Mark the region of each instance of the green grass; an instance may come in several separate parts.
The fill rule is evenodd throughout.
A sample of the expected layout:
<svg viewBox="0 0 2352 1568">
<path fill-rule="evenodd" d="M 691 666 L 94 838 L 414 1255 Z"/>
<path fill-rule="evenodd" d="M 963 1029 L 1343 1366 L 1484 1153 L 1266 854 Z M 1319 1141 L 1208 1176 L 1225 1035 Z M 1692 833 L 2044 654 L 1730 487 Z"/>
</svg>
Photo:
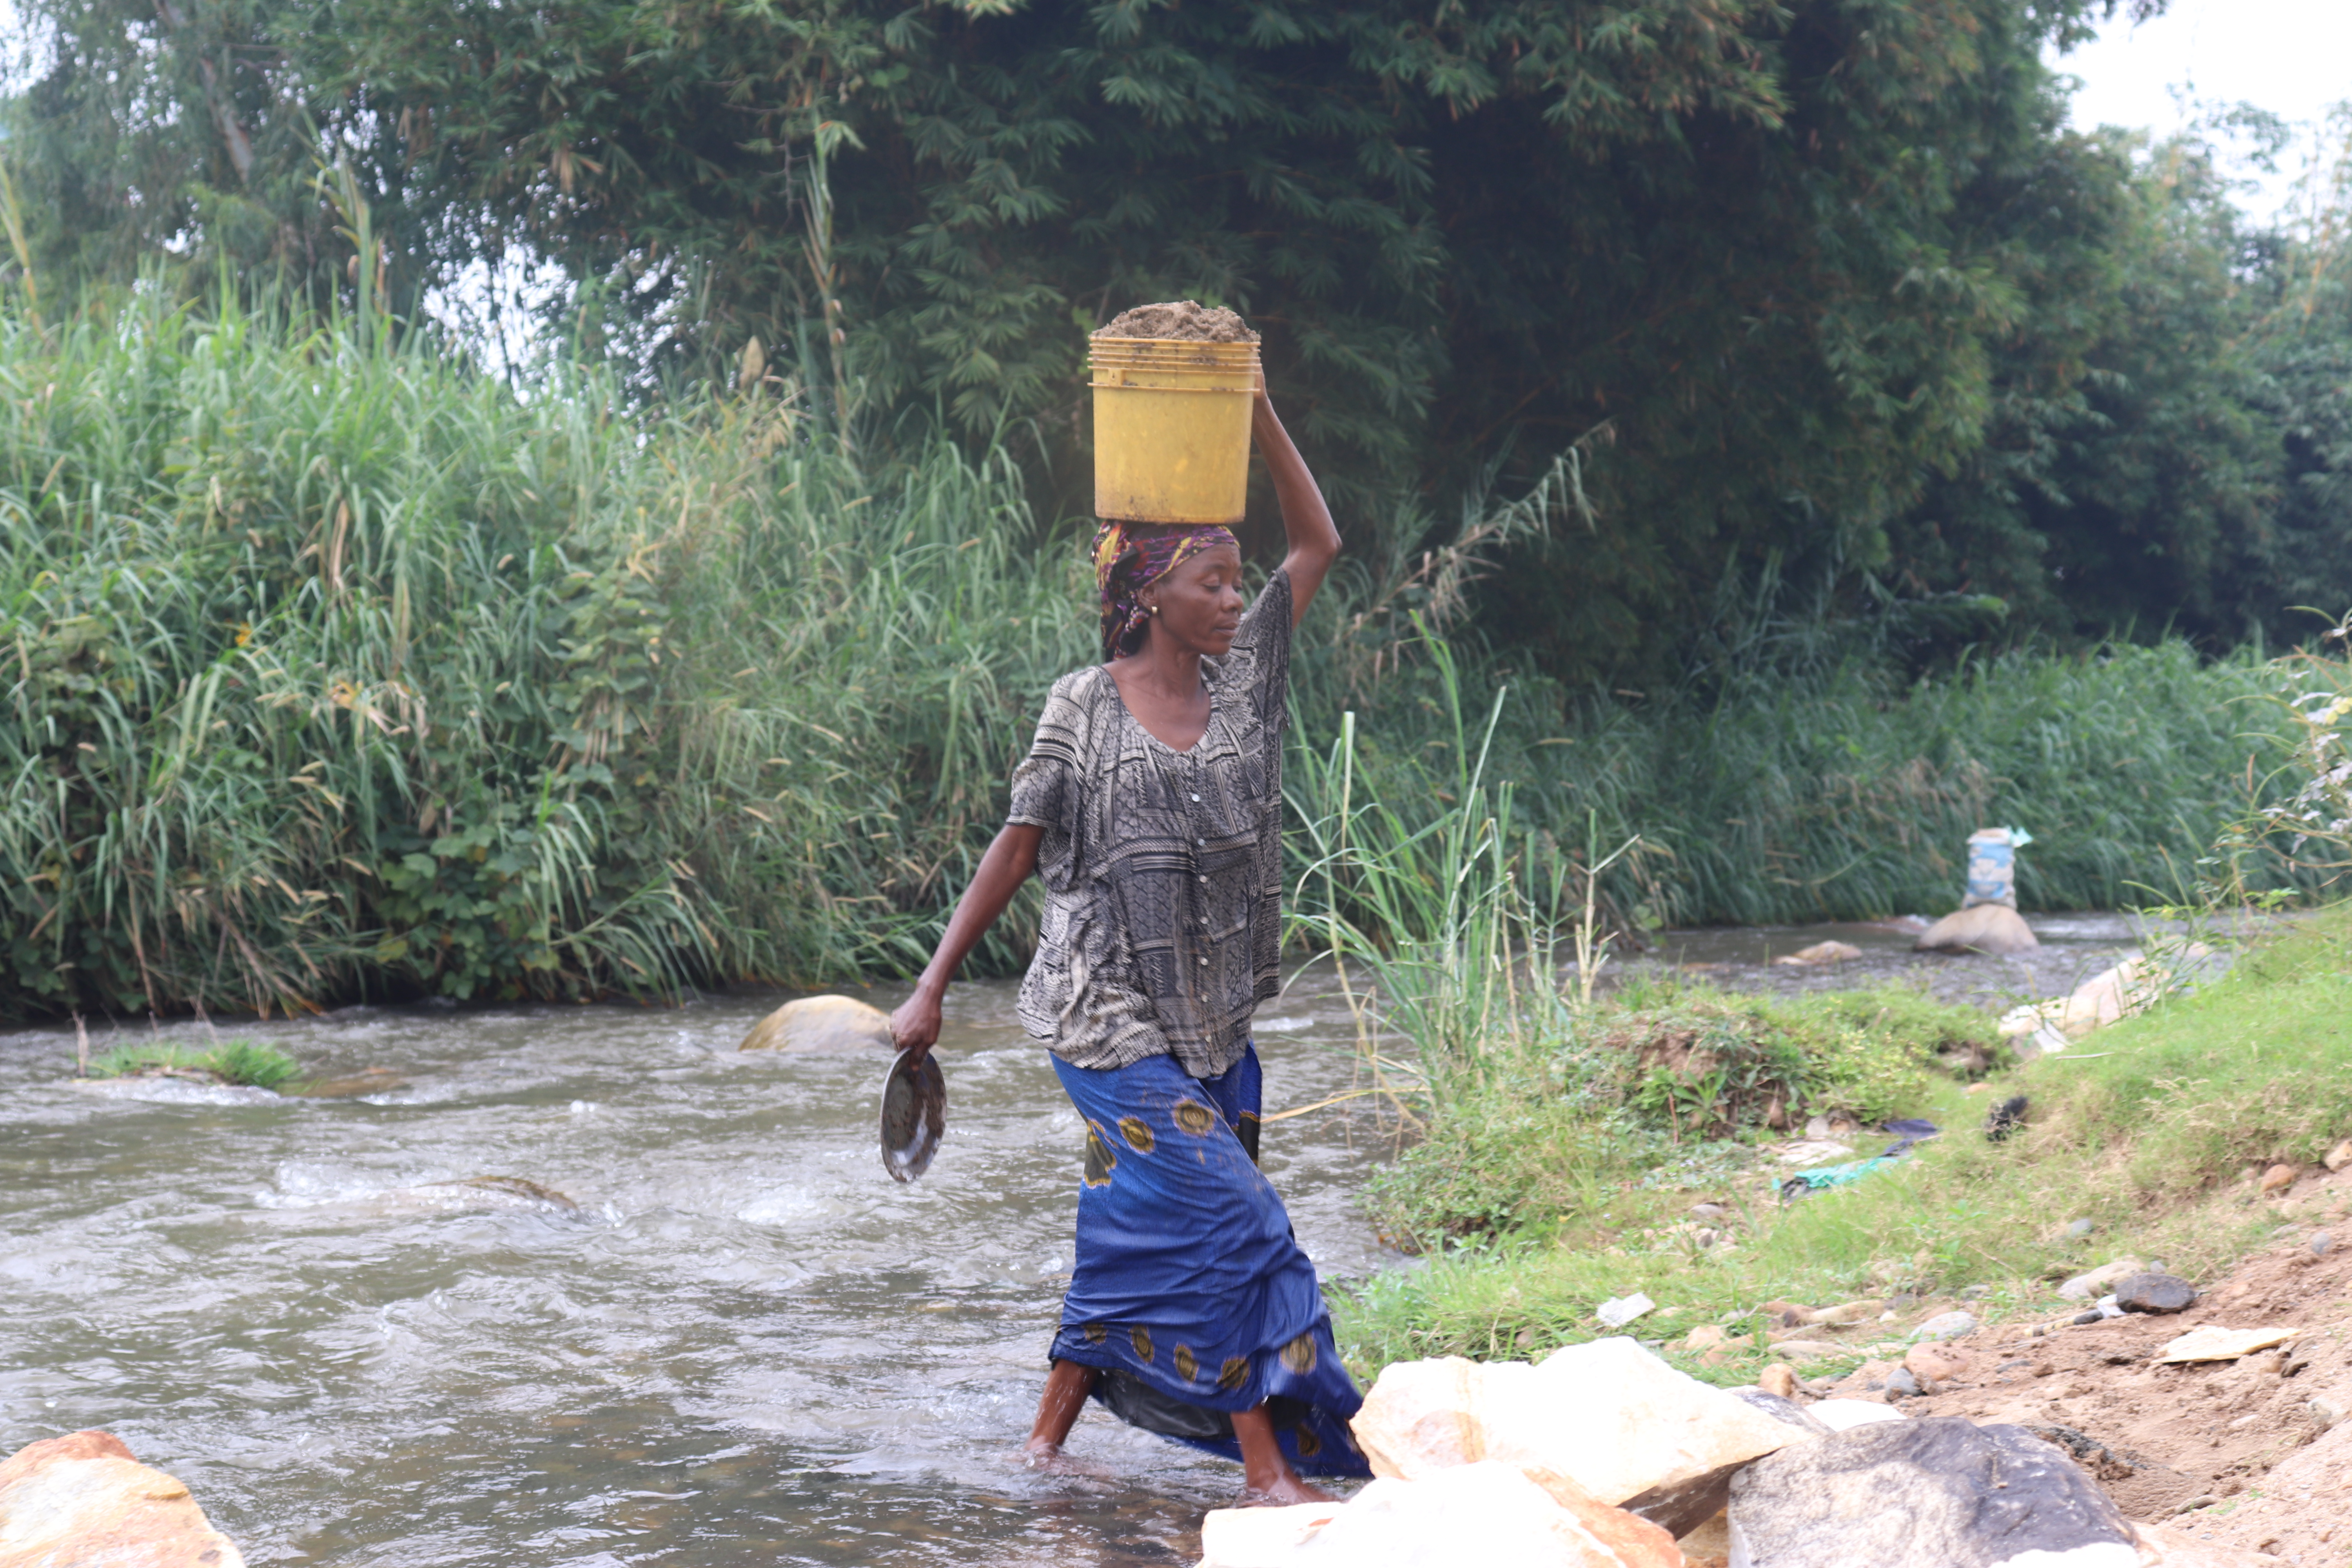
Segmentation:
<svg viewBox="0 0 2352 1568">
<path fill-rule="evenodd" d="M 299 1073 L 298 1064 L 276 1049 L 247 1039 L 234 1039 L 221 1044 L 206 1053 L 188 1054 L 173 1044 L 129 1045 L 111 1049 L 89 1062 L 90 1076 L 100 1078 L 136 1077 L 163 1074 L 205 1075 L 226 1084 L 278 1090 Z"/>
<path fill-rule="evenodd" d="M 1957 1076 L 1931 1075 L 1912 1111 L 1949 1130 L 1903 1163 L 1787 1207 L 1773 1202 L 1772 1179 L 1736 1144 L 1719 1142 L 1662 1157 L 1654 1142 L 1601 1131 L 1602 1116 L 1549 1112 L 1524 1094 L 1475 1100 L 1454 1140 L 1452 1185 L 1390 1186 L 1431 1216 L 1446 1193 L 1476 1189 L 1484 1174 L 1529 1195 L 1477 1243 L 1358 1287 L 1339 1312 L 1349 1356 L 1367 1372 L 1394 1359 L 1447 1353 L 1507 1357 L 1602 1333 L 1592 1313 L 1599 1300 L 1641 1289 L 1661 1304 L 1635 1332 L 1672 1340 L 1699 1323 L 1742 1323 L 1759 1303 L 1777 1299 L 1817 1305 L 1898 1290 L 1936 1297 L 1984 1286 L 1989 1310 L 2049 1303 L 2053 1280 L 2124 1252 L 2161 1258 L 2192 1279 L 2210 1279 L 2273 1229 L 2278 1216 L 2254 1198 L 2243 1173 L 2275 1161 L 2309 1164 L 2352 1131 L 2352 904 L 2302 916 L 2291 931 L 2249 952 L 2226 978 L 2095 1034 L 2078 1050 L 1997 1074 L 1990 1093 L 1969 1094 Z M 1701 1200 L 1725 1201 L 1738 1211 L 1734 1249 L 1698 1248 L 1685 1216 Z M 2009 1142 L 1991 1143 L 1979 1131 L 1990 1100 L 2013 1091 L 2032 1097 L 2032 1123 Z M 1695 1369 L 1717 1378 L 1751 1376 L 1759 1356 L 1747 1350 L 1727 1365 Z M 2098 1226 L 2087 1241 L 2064 1235 L 2078 1217 Z M 1528 1173 L 1559 1173 L 1538 1186 Z"/>
<path fill-rule="evenodd" d="M 1701 986 L 1639 983 L 1591 1013 L 1572 1017 L 1565 1033 L 1538 1049 L 1514 1051 L 1476 1081 L 1457 1080 L 1434 1098 L 1426 1134 L 1367 1184 L 1364 1206 L 1386 1237 L 1417 1250 L 1569 1225 L 1613 1206 L 1612 1194 L 1624 1185 L 1669 1187 L 1699 1173 L 1727 1173 L 1748 1164 L 1750 1145 L 1817 1115 L 1852 1116 L 1867 1124 L 1918 1114 L 1949 1081 L 1974 1078 L 2008 1054 L 1986 1015 L 1895 988 L 1776 999 L 1724 994 Z"/>
</svg>

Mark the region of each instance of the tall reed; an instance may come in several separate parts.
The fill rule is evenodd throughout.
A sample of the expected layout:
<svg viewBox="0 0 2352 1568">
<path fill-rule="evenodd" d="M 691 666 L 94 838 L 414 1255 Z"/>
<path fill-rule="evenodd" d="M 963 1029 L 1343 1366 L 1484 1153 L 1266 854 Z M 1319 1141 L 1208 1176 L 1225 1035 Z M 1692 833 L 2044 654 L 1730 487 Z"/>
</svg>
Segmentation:
<svg viewBox="0 0 2352 1568">
<path fill-rule="evenodd" d="M 1507 689 L 1496 691 L 1481 721 L 1464 709 L 1461 673 L 1452 648 L 1441 639 L 1429 639 L 1454 764 L 1440 781 L 1420 767 L 1408 791 L 1394 764 L 1379 774 L 1360 771 L 1356 714 L 1345 713 L 1328 752 L 1304 748 L 1291 769 L 1289 789 L 1307 859 L 1296 884 L 1291 912 L 1294 945 L 1316 948 L 1330 962 L 1358 1026 L 1358 1047 L 1379 1088 L 1401 1101 L 1408 1090 L 1442 1099 L 1532 1052 L 1560 1044 L 1573 1021 L 1556 954 L 1556 928 L 1528 889 L 1528 840 L 1515 828 L 1513 784 L 1490 780 L 1486 767 Z M 1410 819 L 1398 803 L 1433 798 L 1444 804 Z"/>
<path fill-rule="evenodd" d="M 1034 520 L 1010 460 L 941 445 L 869 462 L 806 417 L 792 386 L 769 376 L 636 409 L 595 369 L 551 363 L 521 394 L 420 334 L 219 307 L 198 313 L 149 290 L 74 315 L 0 305 L 0 1015 L 295 1008 L 366 997 L 668 996 L 714 981 L 832 979 L 914 967 L 992 831 L 1045 687 L 1093 656 L 1089 584 L 1071 531 Z M 1296 666 L 1294 871 L 1326 863 L 1335 914 L 1388 956 L 1401 932 L 1482 957 L 1436 1037 L 1482 1039 L 1494 985 L 1516 986 L 1509 921 L 1563 931 L 1580 911 L 1591 847 L 1643 839 L 1598 885 L 1622 921 L 1780 920 L 1934 909 L 1953 900 L 1967 832 L 1999 820 L 2035 831 L 2020 884 L 2031 906 L 2113 904 L 2242 808 L 2249 761 L 2284 721 L 2237 702 L 2276 683 L 2252 655 L 2206 666 L 2182 646 L 2112 649 L 2093 659 L 2011 657 L 1903 689 L 1864 661 L 1719 683 L 1710 698 L 1584 699 L 1476 647 L 1463 619 L 1478 566 L 1574 498 L 1572 471 L 1542 497 L 1475 509 L 1454 552 L 1344 573 L 1303 628 Z M 1025 905 L 973 963 L 1001 973 L 1025 959 Z M 1376 868 L 1404 847 L 1442 869 L 1436 882 Z M 1413 630 L 1412 609 L 1454 618 L 1454 650 Z M 1360 716 L 1339 769 L 1328 744 L 1348 710 Z M 1350 777 L 1345 843 L 1324 831 Z"/>
<path fill-rule="evenodd" d="M 360 996 L 669 994 L 720 977 L 834 975 L 906 965 L 997 816 L 997 790 L 1046 682 L 1086 656 L 1075 580 L 1033 563 L 1034 532 L 1011 467 L 938 447 L 887 475 L 868 476 L 834 443 L 806 440 L 794 407 L 766 392 L 688 401 L 637 420 L 602 375 L 554 366 L 527 401 L 420 340 L 236 312 L 198 318 L 136 296 L 121 316 L 48 331 L 0 313 L 0 578 L 14 669 L 0 733 L 0 921 L 6 931 L 5 1011 L 289 1008 Z M 1017 923 L 990 957 L 1002 966 L 1019 950 Z"/>
<path fill-rule="evenodd" d="M 1983 826 L 2022 826 L 2036 841 L 2019 859 L 2020 899 L 2027 910 L 2111 909 L 2140 901 L 2187 875 L 2231 821 L 2290 792 L 2276 768 L 2295 728 L 2273 700 L 2282 676 L 2276 662 L 2250 650 L 2210 660 L 2172 641 L 2069 655 L 2011 651 L 1908 684 L 1861 657 L 1793 675 L 1759 669 L 1704 698 L 1670 694 L 1634 699 L 1570 694 L 1496 658 L 1457 660 L 1465 702 L 1508 685 L 1486 750 L 1486 777 L 1513 783 L 1515 824 L 1539 865 L 1576 862 L 1588 837 L 1604 848 L 1640 837 L 1643 853 L 1613 867 L 1601 880 L 1613 911 L 1628 924 L 1780 923 L 1940 913 L 1958 905 L 1968 836 Z M 1362 702 L 1359 789 L 1371 789 L 1417 826 L 1446 809 L 1460 751 L 1449 722 L 1445 674 L 1418 656 Z M 1349 695 L 1307 661 L 1302 730 L 1328 738 Z M 2272 858 L 2254 870 L 2256 885 L 2308 889 L 2314 879 Z M 1326 800 L 1301 800 L 1302 815 L 1327 814 Z M 1549 898 L 1547 879 L 1536 877 L 1529 892 Z"/>
<path fill-rule="evenodd" d="M 2288 753 L 2274 776 L 2284 798 L 2259 809 L 2242 833 L 2339 895 L 2352 870 L 2352 613 L 2322 637 L 2319 648 L 2279 661 L 2273 710 L 2289 735 Z"/>
</svg>

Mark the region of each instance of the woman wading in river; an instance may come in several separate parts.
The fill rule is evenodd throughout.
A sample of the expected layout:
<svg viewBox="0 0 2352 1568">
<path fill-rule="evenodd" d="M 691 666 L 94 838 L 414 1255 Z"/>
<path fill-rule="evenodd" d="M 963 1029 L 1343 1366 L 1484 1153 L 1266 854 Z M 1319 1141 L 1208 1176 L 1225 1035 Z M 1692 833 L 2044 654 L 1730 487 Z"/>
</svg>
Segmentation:
<svg viewBox="0 0 2352 1568">
<path fill-rule="evenodd" d="M 1129 1422 L 1241 1460 L 1249 1494 L 1277 1502 L 1322 1499 L 1297 1473 L 1368 1474 L 1347 1429 L 1361 1398 L 1337 1355 L 1313 1266 L 1295 1241 L 1281 1201 L 1257 1168 L 1261 1075 L 1249 1028 L 1256 1004 L 1277 994 L 1281 878 L 1279 767 L 1291 634 L 1340 547 L 1327 504 L 1260 386 L 1253 408 L 1253 438 L 1273 475 L 1288 552 L 1245 615 L 1239 543 L 1224 527 L 1104 523 L 1094 543 L 1105 662 L 1062 677 L 1049 693 L 1031 753 L 1013 773 L 1009 820 L 985 855 L 914 993 L 890 1020 L 899 1046 L 920 1054 L 936 1042 L 948 980 L 1033 870 L 1048 889 L 1038 948 L 1019 996 L 1023 1025 L 1054 1051 L 1055 1069 L 1087 1128 L 1078 1208 L 1076 1265 L 1028 1451 L 1033 1463 L 1052 1464 L 1090 1394 Z"/>
</svg>

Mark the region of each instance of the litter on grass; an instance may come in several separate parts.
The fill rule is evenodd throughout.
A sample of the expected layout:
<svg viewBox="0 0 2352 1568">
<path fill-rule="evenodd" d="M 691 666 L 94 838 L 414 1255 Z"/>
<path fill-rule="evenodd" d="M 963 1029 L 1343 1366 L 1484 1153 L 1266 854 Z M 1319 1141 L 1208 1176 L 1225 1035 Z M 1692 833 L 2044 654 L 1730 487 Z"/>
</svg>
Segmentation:
<svg viewBox="0 0 2352 1568">
<path fill-rule="evenodd" d="M 1784 1203 L 1809 1196 L 1817 1192 L 1852 1184 L 1878 1170 L 1900 1162 L 1902 1155 L 1882 1155 L 1867 1159 L 1800 1173 L 1783 1182 L 1780 1190 Z"/>
<path fill-rule="evenodd" d="M 1604 1326 L 1612 1329 L 1621 1328 L 1654 1309 L 1655 1304 L 1645 1293 L 1636 1292 L 1622 1298 L 1612 1298 L 1601 1302 L 1596 1310 L 1596 1316 Z"/>
<path fill-rule="evenodd" d="M 1848 1185 L 1906 1158 L 1918 1143 L 1939 1135 L 1939 1129 L 1933 1123 L 1916 1118 L 1885 1122 L 1885 1130 L 1899 1136 L 1879 1156 L 1801 1172 L 1782 1182 L 1780 1190 L 1783 1202 L 1792 1202 L 1821 1191 Z"/>
</svg>

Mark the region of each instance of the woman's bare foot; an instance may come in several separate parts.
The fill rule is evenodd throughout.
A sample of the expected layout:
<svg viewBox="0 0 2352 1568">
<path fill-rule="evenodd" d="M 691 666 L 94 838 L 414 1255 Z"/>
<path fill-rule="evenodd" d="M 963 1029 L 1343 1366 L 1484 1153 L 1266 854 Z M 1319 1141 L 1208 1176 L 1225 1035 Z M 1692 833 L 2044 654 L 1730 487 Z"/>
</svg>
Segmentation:
<svg viewBox="0 0 2352 1568">
<path fill-rule="evenodd" d="M 1023 1462 L 1031 1468 L 1050 1473 L 1098 1475 L 1093 1468 L 1074 1463 L 1065 1457 L 1062 1447 L 1100 1374 L 1094 1369 L 1064 1360 L 1054 1363 L 1044 1390 L 1033 1430 L 1023 1449 Z"/>
<path fill-rule="evenodd" d="M 1233 1415 L 1233 1423 L 1245 1468 L 1242 1506 L 1274 1506 L 1338 1500 L 1331 1495 L 1303 1481 L 1292 1469 L 1276 1443 L 1268 1414 L 1263 1405 Z"/>
<path fill-rule="evenodd" d="M 1115 1479 L 1110 1471 L 1104 1468 L 1069 1456 L 1061 1446 L 1033 1437 L 1024 1446 L 1020 1455 L 1022 1464 L 1027 1468 L 1041 1474 L 1095 1480 L 1110 1480 Z"/>
<path fill-rule="evenodd" d="M 1246 1484 L 1238 1500 L 1237 1507 L 1265 1507 L 1340 1500 L 1333 1494 L 1323 1490 L 1303 1480 L 1286 1468 L 1284 1473 L 1270 1489 Z"/>
</svg>

